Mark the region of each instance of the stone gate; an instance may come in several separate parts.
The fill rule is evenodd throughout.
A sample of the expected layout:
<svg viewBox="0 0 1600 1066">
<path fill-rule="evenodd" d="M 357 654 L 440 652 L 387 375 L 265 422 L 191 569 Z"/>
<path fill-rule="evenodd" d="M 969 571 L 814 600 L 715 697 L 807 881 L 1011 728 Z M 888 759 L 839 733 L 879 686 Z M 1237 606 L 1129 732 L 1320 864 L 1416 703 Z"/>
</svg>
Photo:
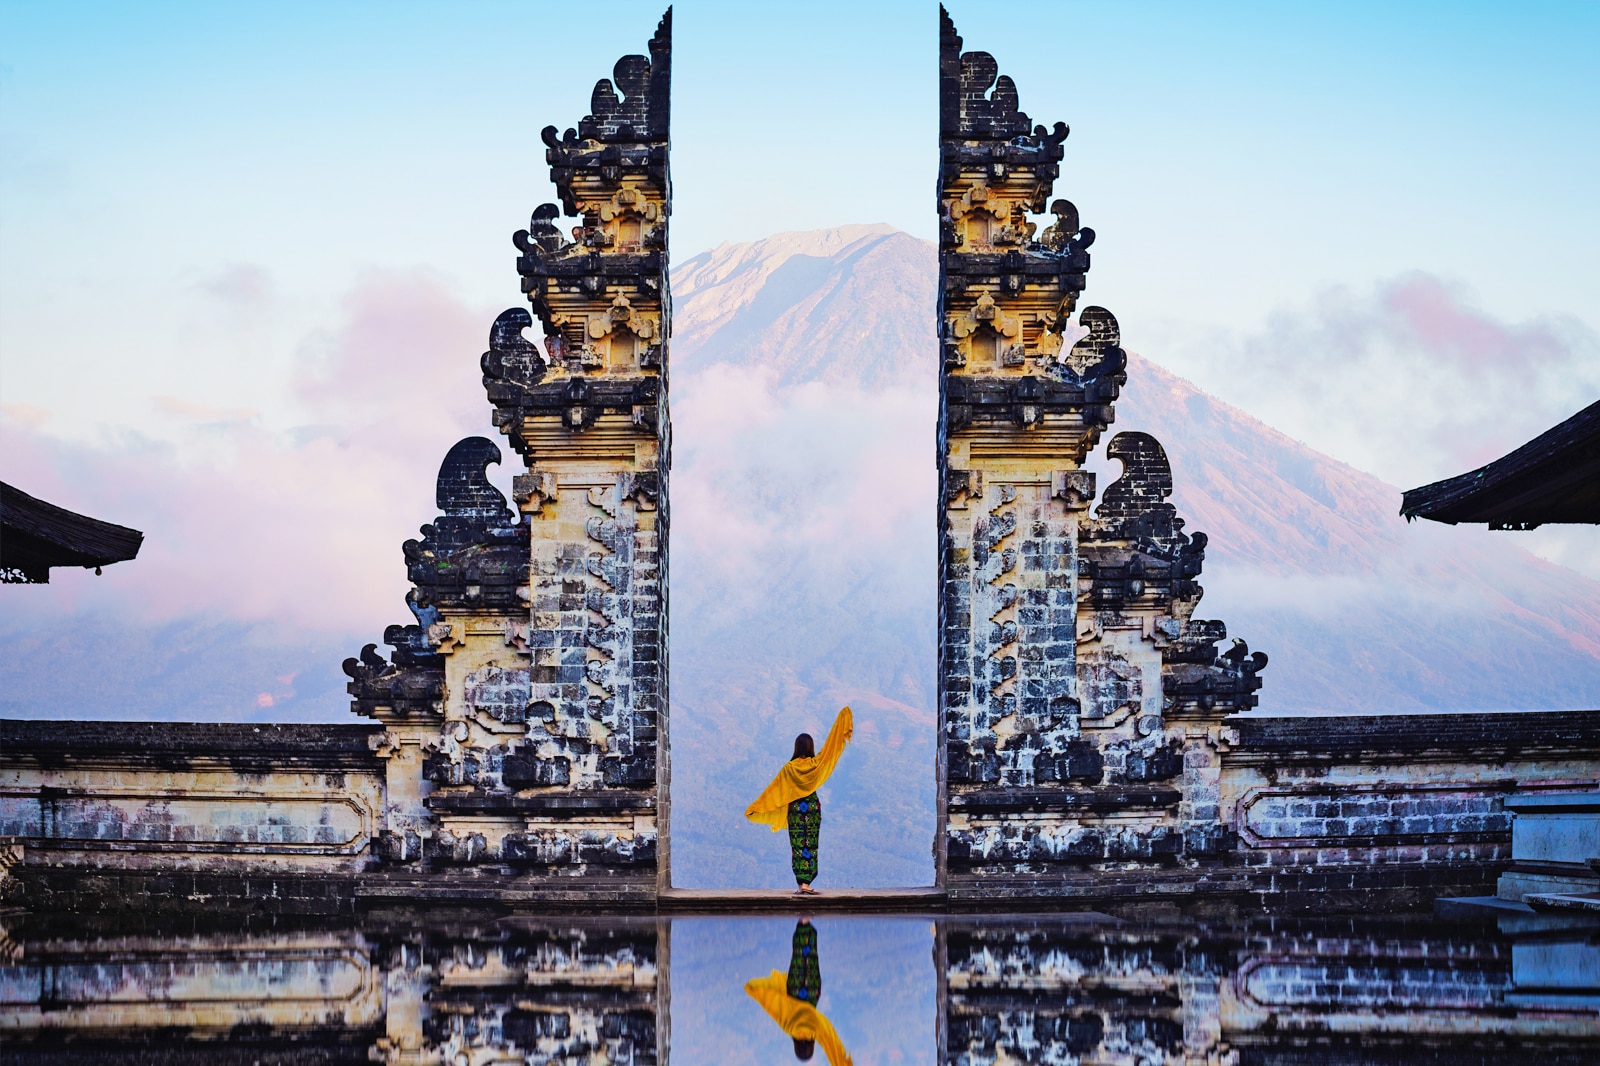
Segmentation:
<svg viewBox="0 0 1600 1066">
<path fill-rule="evenodd" d="M 1114 403 L 1127 380 L 1117 318 L 1102 306 L 1079 307 L 1095 238 L 1070 200 L 1051 198 L 1069 127 L 1036 125 L 1019 108 L 1017 88 L 987 52 L 964 52 L 953 22 L 941 8 L 939 238 L 942 373 L 938 437 L 942 505 L 940 539 L 939 875 L 952 893 L 1039 892 L 1039 880 L 1098 868 L 1177 864 L 1215 856 L 1228 840 L 1219 820 L 1218 745 L 1225 716 L 1254 707 L 1266 656 L 1237 641 L 1220 657 L 1223 623 L 1194 619 L 1206 537 L 1188 533 L 1171 503 L 1172 475 L 1163 447 L 1145 432 L 1119 432 L 1106 449 L 1123 470 L 1100 498 L 1084 462 L 1114 418 Z M 1030 218 L 1047 210 L 1055 220 L 1040 232 Z"/>
<path fill-rule="evenodd" d="M 573 130 L 541 132 L 560 203 L 538 206 L 527 229 L 516 233 L 517 266 L 531 309 L 511 308 L 495 319 L 480 366 L 494 421 L 524 463 L 514 478 L 514 509 L 484 475 L 501 450 L 485 437 L 461 440 L 446 457 L 438 475 L 439 516 L 405 547 L 415 624 L 388 627 L 388 659 L 370 645 L 345 665 L 356 712 L 382 723 L 388 798 L 378 845 L 388 865 L 512 869 L 534 878 L 575 876 L 604 884 L 607 894 L 650 897 L 667 882 L 667 477 L 671 427 L 667 404 L 669 149 L 671 10 L 642 55 L 624 56 L 592 92 L 591 111 Z M 547 342 L 544 354 L 524 335 L 536 318 Z M 578 221 L 568 234 L 557 222 L 563 214 Z"/>
<path fill-rule="evenodd" d="M 667 592 L 671 429 L 668 406 L 671 11 L 641 54 L 621 58 L 575 129 L 542 131 L 559 203 L 540 206 L 515 240 L 527 306 L 498 316 L 480 364 L 493 419 L 522 463 L 509 501 L 485 476 L 504 456 L 496 442 L 473 436 L 451 447 L 437 474 L 437 516 L 403 546 L 413 618 L 345 662 L 355 712 L 370 722 L 335 727 L 0 721 L 0 891 L 38 906 L 97 910 L 168 904 L 330 913 L 377 901 L 447 900 L 591 907 L 708 905 L 671 887 Z M 1053 198 L 1068 127 L 1033 125 L 992 55 L 968 51 L 941 10 L 939 212 L 939 659 L 935 886 L 890 905 L 974 907 L 1061 901 L 1224 899 L 1248 907 L 1324 909 L 1488 891 L 1516 857 L 1515 893 L 1600 887 L 1579 839 L 1552 821 L 1524 861 L 1512 851 L 1514 812 L 1591 812 L 1600 771 L 1600 712 L 1276 719 L 1252 713 L 1266 657 L 1195 614 L 1206 536 L 1184 531 L 1163 446 L 1137 428 L 1111 436 L 1104 453 L 1122 468 L 1102 491 L 1084 465 L 1109 427 L 1127 375 L 1117 319 L 1101 306 L 1080 306 L 1095 236 L 1068 199 Z M 544 352 L 526 335 L 538 319 Z"/>
</svg>

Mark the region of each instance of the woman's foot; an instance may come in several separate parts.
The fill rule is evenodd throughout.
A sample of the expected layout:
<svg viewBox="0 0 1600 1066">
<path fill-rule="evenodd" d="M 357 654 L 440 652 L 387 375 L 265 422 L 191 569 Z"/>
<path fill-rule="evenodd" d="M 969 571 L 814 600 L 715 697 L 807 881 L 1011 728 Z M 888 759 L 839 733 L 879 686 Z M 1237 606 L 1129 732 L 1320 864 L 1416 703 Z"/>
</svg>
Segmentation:
<svg viewBox="0 0 1600 1066">
<path fill-rule="evenodd" d="M 797 894 L 805 895 L 808 894 L 818 894 L 816 890 L 809 884 L 801 884 L 797 889 Z"/>
</svg>

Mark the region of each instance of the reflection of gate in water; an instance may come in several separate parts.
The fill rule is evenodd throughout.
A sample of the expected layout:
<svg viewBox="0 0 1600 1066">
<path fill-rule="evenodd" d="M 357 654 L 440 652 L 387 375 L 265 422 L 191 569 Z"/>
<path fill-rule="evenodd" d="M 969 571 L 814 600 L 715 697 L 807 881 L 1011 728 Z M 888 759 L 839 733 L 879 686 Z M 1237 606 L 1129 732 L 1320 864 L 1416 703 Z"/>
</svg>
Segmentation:
<svg viewBox="0 0 1600 1066">
<path fill-rule="evenodd" d="M 674 1001 L 684 1046 L 738 1056 L 756 1038 L 862 1055 L 886 1020 L 908 1009 L 903 974 L 856 972 L 853 988 L 890 990 L 861 1003 L 827 991 L 873 958 L 878 930 L 905 921 L 818 918 L 810 929 L 824 951 L 820 1005 L 778 970 L 774 995 L 795 1002 L 777 1027 L 748 991 L 752 976 L 735 965 L 698 965 L 672 989 L 672 930 L 706 922 L 730 958 L 744 949 L 760 919 L 420 920 L 413 915 L 322 932 L 95 937 L 93 928 L 58 930 L 28 918 L 10 933 L 0 971 L 0 1030 L 8 1063 L 59 1062 L 64 1051 L 97 1061 L 278 1061 L 281 1056 L 310 1055 L 321 1061 L 607 1063 L 667 1063 Z M 931 930 L 932 963 L 914 982 L 935 989 L 936 1015 L 922 1045 L 904 1048 L 905 1060 L 973 1064 L 995 1062 L 1215 1062 L 1276 1052 L 1297 1054 L 1296 1062 L 1348 1061 L 1355 1046 L 1371 1054 L 1488 1054 L 1511 1039 L 1554 1062 L 1576 1061 L 1600 1048 L 1600 987 L 1550 988 L 1552 973 L 1596 976 L 1600 955 L 1587 930 L 1548 929 L 1532 939 L 1423 923 L 1319 922 L 1150 928 L 1085 913 L 1033 920 L 938 919 Z M 766 938 L 783 945 L 793 921 L 773 919 Z M 1562 957 L 1558 971 L 1540 967 L 1553 952 Z"/>
</svg>

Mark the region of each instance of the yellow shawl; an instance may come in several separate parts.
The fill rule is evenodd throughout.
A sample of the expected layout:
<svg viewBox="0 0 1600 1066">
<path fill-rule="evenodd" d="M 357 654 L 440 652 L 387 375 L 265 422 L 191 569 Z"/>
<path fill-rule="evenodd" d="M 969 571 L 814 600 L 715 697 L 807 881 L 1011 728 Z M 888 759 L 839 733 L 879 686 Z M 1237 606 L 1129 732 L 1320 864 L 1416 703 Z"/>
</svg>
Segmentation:
<svg viewBox="0 0 1600 1066">
<path fill-rule="evenodd" d="M 829 778 L 853 733 L 853 719 L 851 710 L 847 705 L 839 712 L 820 753 L 812 757 L 792 759 L 786 763 L 759 797 L 746 810 L 745 815 L 750 821 L 769 825 L 775 833 L 787 829 L 787 804 L 814 792 Z"/>
<path fill-rule="evenodd" d="M 811 1040 L 823 1048 L 829 1066 L 853 1066 L 852 1061 L 836 1032 L 823 1014 L 811 1005 L 787 995 L 786 975 L 774 970 L 768 977 L 752 980 L 746 984 L 745 990 L 792 1039 Z"/>
</svg>

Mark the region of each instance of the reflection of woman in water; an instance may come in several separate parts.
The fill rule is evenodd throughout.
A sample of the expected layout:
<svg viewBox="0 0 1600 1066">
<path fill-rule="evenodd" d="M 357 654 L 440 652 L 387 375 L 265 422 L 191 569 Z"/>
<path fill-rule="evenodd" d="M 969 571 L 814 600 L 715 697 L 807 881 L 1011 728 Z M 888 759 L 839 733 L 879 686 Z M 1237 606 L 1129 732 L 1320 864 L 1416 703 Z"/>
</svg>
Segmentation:
<svg viewBox="0 0 1600 1066">
<path fill-rule="evenodd" d="M 746 993 L 756 1000 L 792 1040 L 796 1058 L 802 1061 L 812 1060 L 817 1044 L 821 1043 L 829 1066 L 851 1066 L 851 1059 L 829 1021 L 817 1008 L 821 987 L 817 931 L 807 919 L 800 919 L 793 933 L 788 975 L 774 971 L 767 977 L 747 982 Z"/>
<path fill-rule="evenodd" d="M 844 707 L 836 718 L 820 754 L 816 753 L 812 736 L 803 732 L 796 739 L 793 755 L 758 799 L 746 809 L 746 817 L 752 821 L 769 825 L 775 833 L 787 827 L 789 833 L 792 868 L 800 893 L 813 893 L 812 883 L 818 874 L 818 850 L 821 820 L 821 807 L 816 791 L 831 774 L 853 732 L 853 717 L 849 707 Z"/>
</svg>

